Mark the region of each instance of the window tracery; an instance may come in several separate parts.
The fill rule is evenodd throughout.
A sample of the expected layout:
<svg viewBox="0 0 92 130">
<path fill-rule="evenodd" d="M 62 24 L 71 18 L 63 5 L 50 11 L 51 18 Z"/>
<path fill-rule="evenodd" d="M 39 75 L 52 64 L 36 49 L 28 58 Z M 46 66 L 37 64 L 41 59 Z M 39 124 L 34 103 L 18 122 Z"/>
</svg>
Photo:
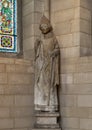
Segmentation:
<svg viewBox="0 0 92 130">
<path fill-rule="evenodd" d="M 15 52 L 16 54 L 17 50 L 17 0 L 0 0 L 0 52 Z"/>
</svg>

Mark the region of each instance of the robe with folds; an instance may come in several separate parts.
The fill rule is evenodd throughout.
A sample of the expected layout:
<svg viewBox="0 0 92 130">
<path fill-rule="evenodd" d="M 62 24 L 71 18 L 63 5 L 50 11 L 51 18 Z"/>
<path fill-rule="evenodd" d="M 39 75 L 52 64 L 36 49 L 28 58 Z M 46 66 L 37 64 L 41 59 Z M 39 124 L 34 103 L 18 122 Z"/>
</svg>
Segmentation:
<svg viewBox="0 0 92 130">
<path fill-rule="evenodd" d="M 59 48 L 58 43 L 55 37 L 47 38 L 42 37 L 41 39 L 36 40 L 35 45 L 35 79 L 34 94 L 34 98 L 35 110 L 46 111 L 58 111 L 58 98 L 57 91 L 59 84 Z"/>
</svg>

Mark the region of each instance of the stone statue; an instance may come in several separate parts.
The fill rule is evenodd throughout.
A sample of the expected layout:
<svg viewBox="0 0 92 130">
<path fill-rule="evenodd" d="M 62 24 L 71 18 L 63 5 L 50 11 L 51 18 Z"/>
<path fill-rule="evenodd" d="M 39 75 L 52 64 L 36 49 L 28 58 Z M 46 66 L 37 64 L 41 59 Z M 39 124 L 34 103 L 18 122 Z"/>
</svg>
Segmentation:
<svg viewBox="0 0 92 130">
<path fill-rule="evenodd" d="M 58 111 L 58 102 L 57 91 L 59 84 L 59 53 L 59 48 L 58 43 L 53 33 L 52 28 L 52 27 L 49 20 L 44 16 L 41 19 L 40 25 L 39 27 L 42 33 L 41 34 L 41 38 L 36 40 L 35 45 L 35 88 L 34 90 L 35 110 L 42 111 L 46 111 L 53 112 Z"/>
</svg>

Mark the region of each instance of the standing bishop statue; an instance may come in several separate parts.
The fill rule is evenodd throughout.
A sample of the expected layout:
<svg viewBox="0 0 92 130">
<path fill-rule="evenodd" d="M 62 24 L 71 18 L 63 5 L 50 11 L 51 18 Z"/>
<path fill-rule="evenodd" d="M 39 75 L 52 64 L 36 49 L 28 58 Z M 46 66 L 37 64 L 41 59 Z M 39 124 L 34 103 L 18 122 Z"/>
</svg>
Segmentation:
<svg viewBox="0 0 92 130">
<path fill-rule="evenodd" d="M 35 110 L 38 111 L 44 111 L 53 112 L 58 111 L 58 96 L 57 92 L 59 84 L 59 58 L 60 52 L 58 43 L 55 36 L 54 36 L 52 27 L 49 20 L 44 16 L 41 19 L 40 25 L 39 28 L 41 31 L 41 38 L 36 40 L 35 45 L 35 84 L 34 93 L 35 103 L 34 101 L 35 106 Z"/>
</svg>

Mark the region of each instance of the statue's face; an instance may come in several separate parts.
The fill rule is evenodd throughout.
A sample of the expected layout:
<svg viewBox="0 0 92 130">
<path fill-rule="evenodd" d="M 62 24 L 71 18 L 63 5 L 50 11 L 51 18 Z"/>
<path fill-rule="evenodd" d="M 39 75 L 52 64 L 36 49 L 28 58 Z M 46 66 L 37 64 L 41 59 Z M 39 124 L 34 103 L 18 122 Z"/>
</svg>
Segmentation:
<svg viewBox="0 0 92 130">
<path fill-rule="evenodd" d="M 42 24 L 40 25 L 40 29 L 44 35 L 45 34 L 46 34 L 51 31 L 51 26 L 50 28 L 48 24 Z"/>
</svg>

